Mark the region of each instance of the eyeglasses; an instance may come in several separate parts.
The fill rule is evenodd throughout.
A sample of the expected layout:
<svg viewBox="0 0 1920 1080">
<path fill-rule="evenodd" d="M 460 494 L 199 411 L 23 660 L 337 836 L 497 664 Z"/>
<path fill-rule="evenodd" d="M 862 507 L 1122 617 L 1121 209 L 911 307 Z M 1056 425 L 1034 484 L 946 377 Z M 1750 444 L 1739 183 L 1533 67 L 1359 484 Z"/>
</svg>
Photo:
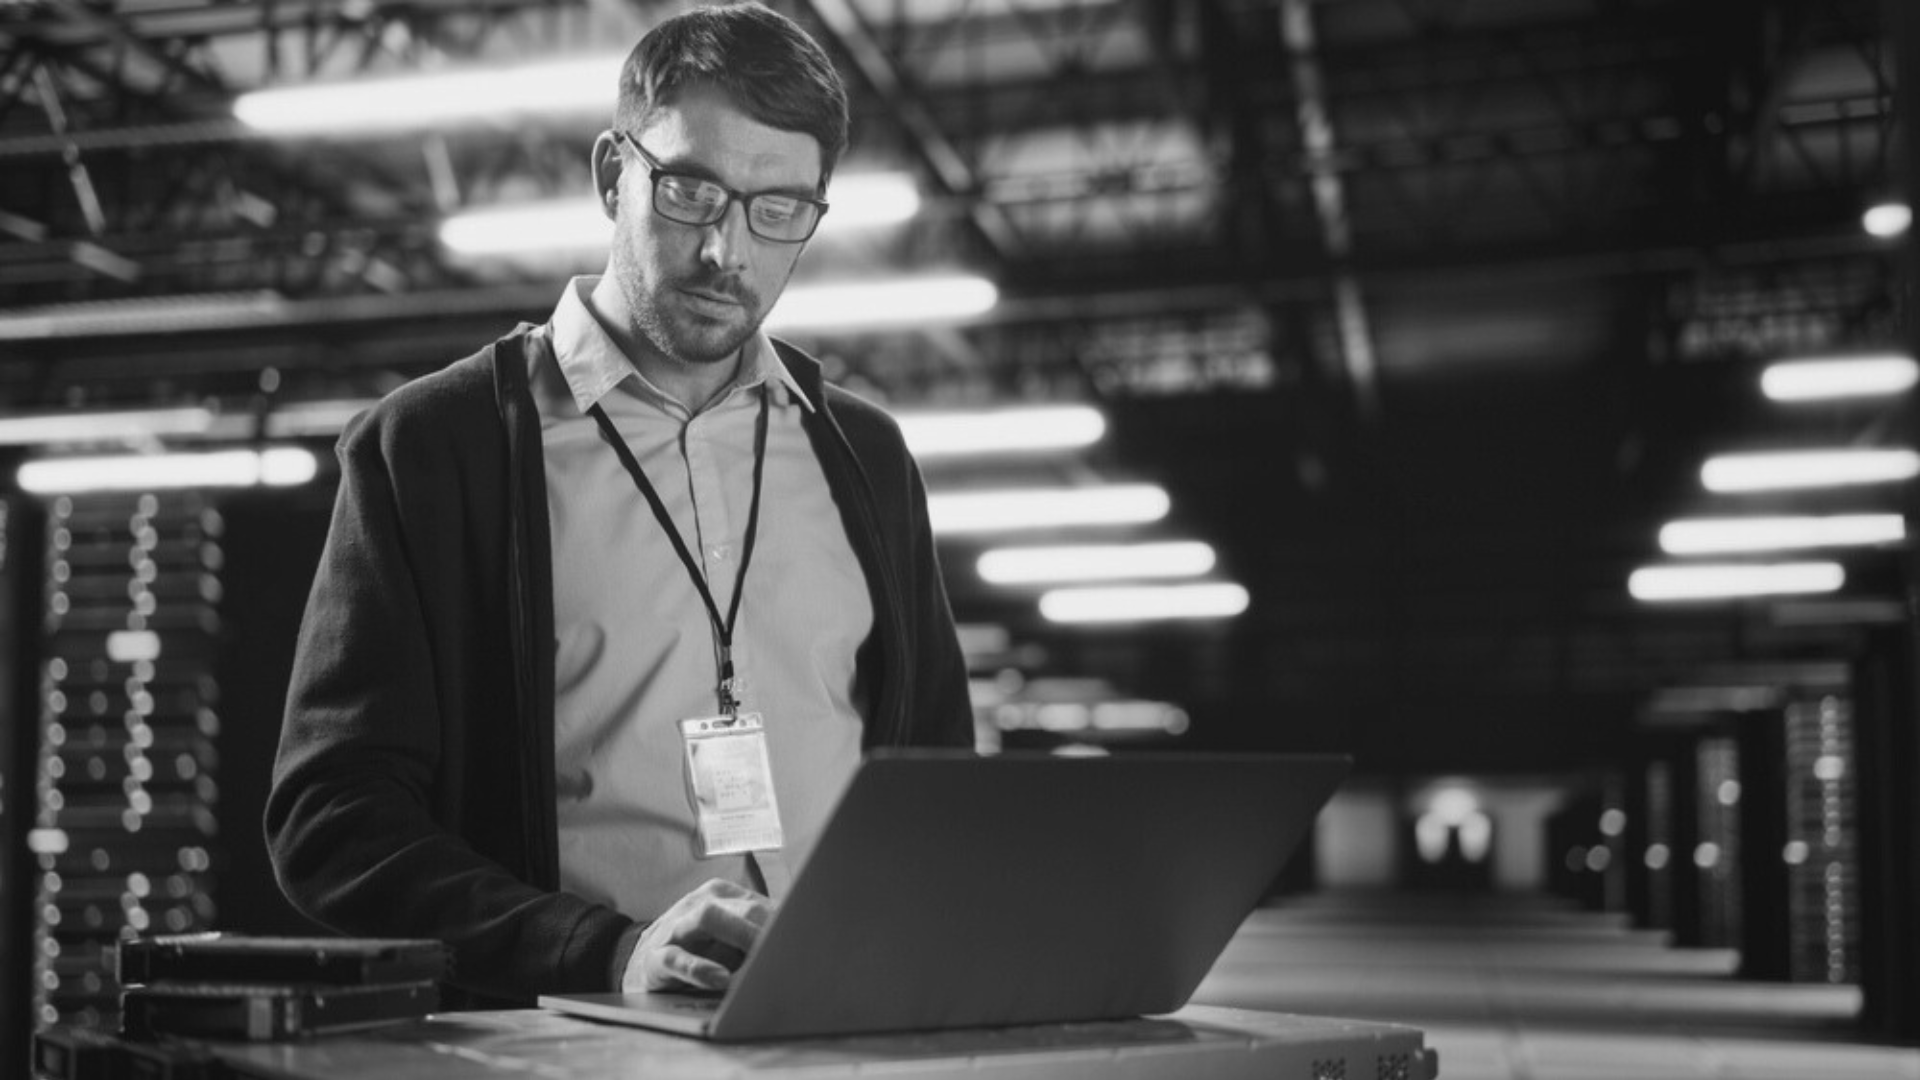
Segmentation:
<svg viewBox="0 0 1920 1080">
<path fill-rule="evenodd" d="M 742 193 L 708 178 L 663 169 L 630 134 L 614 129 L 614 137 L 634 149 L 648 166 L 653 187 L 653 209 L 662 217 L 681 224 L 701 226 L 719 223 L 734 200 L 742 203 L 748 228 L 753 235 L 771 242 L 793 244 L 809 240 L 830 205 L 825 201 L 781 192 Z"/>
</svg>

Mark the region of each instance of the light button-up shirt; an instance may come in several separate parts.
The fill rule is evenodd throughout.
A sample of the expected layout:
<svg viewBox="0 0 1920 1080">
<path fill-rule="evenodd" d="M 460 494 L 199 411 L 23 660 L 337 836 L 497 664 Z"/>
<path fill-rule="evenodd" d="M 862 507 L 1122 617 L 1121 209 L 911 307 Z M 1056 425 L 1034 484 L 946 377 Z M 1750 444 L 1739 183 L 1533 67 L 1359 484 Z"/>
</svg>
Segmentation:
<svg viewBox="0 0 1920 1080">
<path fill-rule="evenodd" d="M 642 378 L 586 307 L 596 278 L 571 281 L 550 322 L 529 335 L 528 364 L 541 425 L 552 539 L 556 648 L 556 773 L 562 886 L 646 921 L 710 877 L 754 884 L 745 855 L 698 858 L 678 721 L 718 712 L 718 637 L 690 576 L 640 492 L 586 409 L 598 402 L 627 443 L 695 558 L 724 619 L 735 588 L 752 494 L 754 432 L 763 393 L 771 401 L 758 530 L 734 632 L 733 666 L 747 682 L 742 709 L 762 713 L 785 842 L 781 861 L 797 873 L 859 758 L 865 699 L 854 658 L 873 626 L 873 603 L 835 501 L 801 423 L 810 403 L 762 334 L 746 343 L 734 383 L 698 414 Z"/>
</svg>

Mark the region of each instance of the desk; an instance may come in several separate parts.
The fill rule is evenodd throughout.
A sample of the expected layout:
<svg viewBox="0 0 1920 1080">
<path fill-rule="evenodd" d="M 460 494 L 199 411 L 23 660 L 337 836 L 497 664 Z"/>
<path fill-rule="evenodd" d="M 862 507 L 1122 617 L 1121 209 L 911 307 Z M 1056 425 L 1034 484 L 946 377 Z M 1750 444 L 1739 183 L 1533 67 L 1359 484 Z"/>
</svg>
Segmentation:
<svg viewBox="0 0 1920 1080">
<path fill-rule="evenodd" d="M 1418 1030 L 1407 1027 L 1194 1005 L 1164 1017 L 1109 1022 L 917 1034 L 844 1037 L 763 1044 L 717 1045 L 677 1036 L 581 1020 L 542 1010 L 449 1013 L 402 1025 L 296 1043 L 216 1045 L 219 1054 L 239 1076 L 267 1080 L 486 1080 L 526 1076 L 539 1080 L 793 1078 L 863 1077 L 958 1078 L 1123 1078 L 1129 1080 L 1257 1077 L 1263 1080 L 1434 1080 L 1438 1062 Z"/>
</svg>

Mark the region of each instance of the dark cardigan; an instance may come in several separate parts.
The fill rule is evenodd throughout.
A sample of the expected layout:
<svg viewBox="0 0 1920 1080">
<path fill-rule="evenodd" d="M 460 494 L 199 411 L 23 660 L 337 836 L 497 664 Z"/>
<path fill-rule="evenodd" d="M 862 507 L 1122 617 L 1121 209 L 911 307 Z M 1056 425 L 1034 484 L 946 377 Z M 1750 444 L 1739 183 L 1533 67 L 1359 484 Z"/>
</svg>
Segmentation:
<svg viewBox="0 0 1920 1080">
<path fill-rule="evenodd" d="M 280 886 L 300 910 L 344 934 L 443 939 L 455 952 L 454 985 L 496 1002 L 523 1002 L 540 993 L 608 989 L 610 958 L 632 919 L 559 890 L 554 761 L 554 614 L 544 470 L 536 409 L 527 384 L 523 331 L 400 389 L 350 426 L 338 446 L 342 475 L 331 528 L 303 623 L 264 826 Z M 922 481 L 894 421 L 874 406 L 822 380 L 818 362 L 776 341 L 782 359 L 816 408 L 802 420 L 868 582 L 876 623 L 857 660 L 872 689 L 864 745 L 971 747 L 973 738 L 965 671 L 934 551 Z"/>
</svg>

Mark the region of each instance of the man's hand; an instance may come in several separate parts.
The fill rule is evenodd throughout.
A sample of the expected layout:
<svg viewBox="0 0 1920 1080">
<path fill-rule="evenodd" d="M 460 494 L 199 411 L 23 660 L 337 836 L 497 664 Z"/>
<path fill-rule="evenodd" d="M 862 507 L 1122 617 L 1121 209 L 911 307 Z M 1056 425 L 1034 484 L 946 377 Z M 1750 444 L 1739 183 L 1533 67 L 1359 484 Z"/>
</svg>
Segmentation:
<svg viewBox="0 0 1920 1080">
<path fill-rule="evenodd" d="M 649 991 L 687 989 L 724 990 L 772 914 L 772 902 L 766 897 L 731 882 L 711 879 L 679 900 L 647 928 L 629 960 L 622 979 L 622 991 Z"/>
</svg>

